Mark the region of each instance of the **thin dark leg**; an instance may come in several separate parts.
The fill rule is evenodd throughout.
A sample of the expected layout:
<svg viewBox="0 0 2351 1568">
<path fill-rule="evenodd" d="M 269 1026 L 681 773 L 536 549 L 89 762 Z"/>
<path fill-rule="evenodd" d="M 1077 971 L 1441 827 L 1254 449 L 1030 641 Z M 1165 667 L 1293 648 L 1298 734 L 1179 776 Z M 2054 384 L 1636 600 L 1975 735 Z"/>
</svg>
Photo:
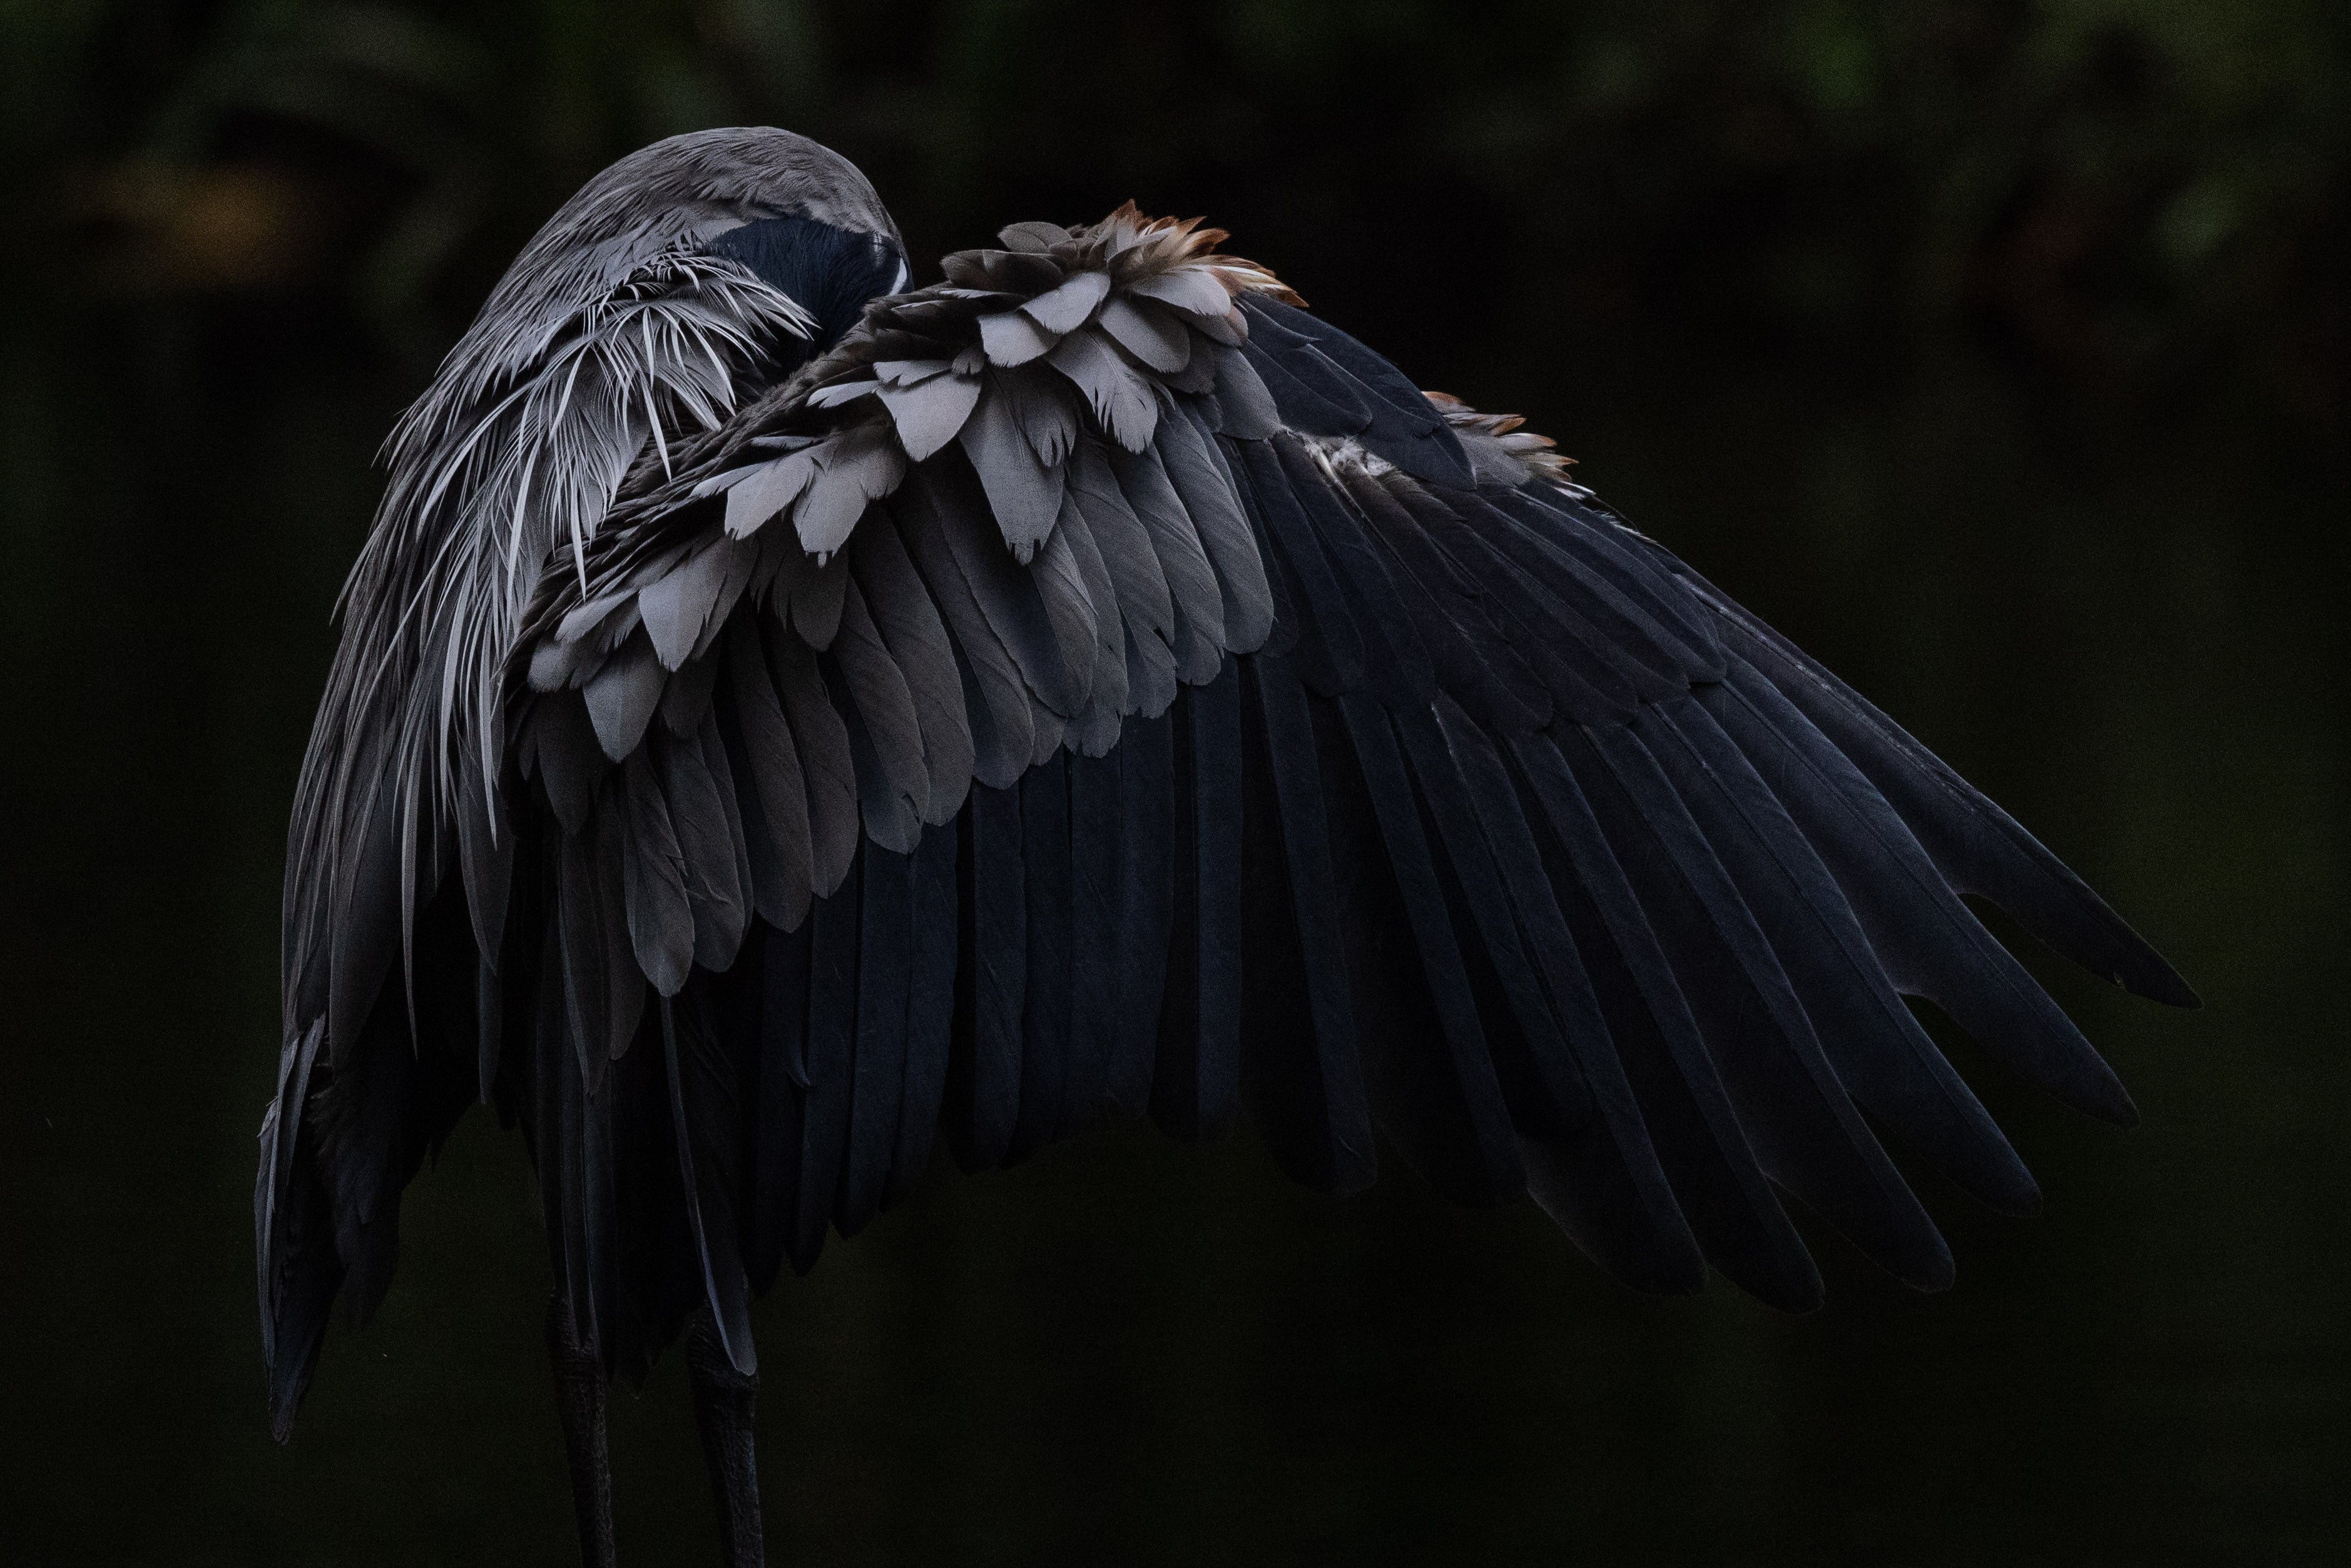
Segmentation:
<svg viewBox="0 0 2351 1568">
<path fill-rule="evenodd" d="M 695 1312 L 687 1328 L 685 1348 L 696 1416 L 718 1515 L 724 1568 L 764 1568 L 763 1534 L 755 1457 L 754 1435 L 758 1377 L 737 1373 L 727 1359 L 707 1306 Z"/>
<path fill-rule="evenodd" d="M 607 1383 L 597 1354 L 580 1344 L 570 1313 L 559 1297 L 549 1300 L 547 1339 L 554 1369 L 584 1568 L 615 1568 L 617 1559 L 612 1521 L 612 1493 L 608 1453 Z"/>
</svg>

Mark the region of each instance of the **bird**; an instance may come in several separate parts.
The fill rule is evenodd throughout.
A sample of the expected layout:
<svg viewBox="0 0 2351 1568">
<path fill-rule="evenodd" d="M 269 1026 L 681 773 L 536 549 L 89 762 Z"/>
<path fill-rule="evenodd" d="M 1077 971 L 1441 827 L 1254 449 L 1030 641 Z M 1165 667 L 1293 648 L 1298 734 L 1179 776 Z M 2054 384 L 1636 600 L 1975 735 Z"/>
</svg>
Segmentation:
<svg viewBox="0 0 2351 1568">
<path fill-rule="evenodd" d="M 1647 1292 L 1696 1291 L 1712 1273 L 1792 1312 L 1821 1303 L 1823 1277 L 1789 1215 L 1800 1205 L 1918 1291 L 1951 1283 L 1952 1255 L 1876 1130 L 1999 1212 L 2037 1210 L 2034 1179 L 1905 1000 L 1931 1000 L 2004 1066 L 2088 1115 L 2130 1124 L 2132 1101 L 2088 1040 L 1962 899 L 1975 894 L 2088 970 L 2160 1003 L 2197 1005 L 2182 977 L 2053 853 L 1864 697 L 1595 497 L 1548 437 L 1416 383 L 1206 226 L 1123 208 L 1085 227 L 1019 221 L 916 287 L 895 222 L 853 163 L 788 131 L 744 127 L 672 137 L 598 173 L 531 239 L 389 439 L 386 494 L 338 604 L 341 632 L 298 779 L 287 848 L 280 1066 L 261 1128 L 255 1214 L 266 1392 L 275 1435 L 288 1437 L 340 1298 L 363 1322 L 392 1278 L 402 1189 L 474 1103 L 520 1131 L 535 1176 L 552 1275 L 546 1328 L 583 1562 L 615 1563 L 605 1401 L 682 1343 L 726 1564 L 765 1562 L 753 1429 L 759 1388 L 750 1303 L 914 1191 L 941 1144 L 967 1171 L 1016 1165 L 1052 1141 L 1125 1120 L 1197 1142 L 1247 1120 L 1284 1174 L 1334 1195 L 1365 1188 L 1385 1155 L 1462 1205 L 1532 1199 L 1609 1275 Z"/>
</svg>

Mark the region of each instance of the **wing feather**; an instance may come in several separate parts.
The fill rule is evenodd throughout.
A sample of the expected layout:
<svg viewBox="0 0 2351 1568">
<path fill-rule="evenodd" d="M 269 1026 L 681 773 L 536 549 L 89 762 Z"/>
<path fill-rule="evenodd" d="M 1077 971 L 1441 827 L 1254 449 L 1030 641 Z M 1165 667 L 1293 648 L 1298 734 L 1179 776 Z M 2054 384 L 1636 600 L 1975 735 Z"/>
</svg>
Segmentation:
<svg viewBox="0 0 2351 1568">
<path fill-rule="evenodd" d="M 1924 995 L 2070 1103 L 2126 1118 L 2129 1103 L 2104 1063 L 1959 898 L 1980 892 L 2099 971 L 2176 1001 L 2186 988 L 2056 860 L 1876 711 L 1662 549 L 1592 504 L 1543 440 L 1412 383 L 1199 229 L 1127 210 L 1087 229 L 1015 225 L 999 249 L 949 257 L 946 285 L 877 300 L 838 343 L 719 426 L 638 465 L 593 537 L 546 568 L 510 664 L 518 789 L 443 832 L 393 792 L 359 814 L 347 882 L 427 887 L 442 860 L 461 857 L 474 946 L 551 908 L 543 961 L 510 976 L 482 953 L 463 992 L 482 1082 L 530 1061 L 557 1260 L 576 1313 L 621 1312 L 622 1255 L 685 1258 L 734 1344 L 746 1294 L 914 1189 L 938 1135 L 967 1169 L 1009 1164 L 1118 1110 L 1193 1140 L 1249 1112 L 1285 1171 L 1330 1191 L 1366 1186 L 1384 1141 L 1452 1198 L 1488 1205 L 1530 1193 L 1605 1269 L 1645 1290 L 1695 1290 L 1709 1265 L 1780 1307 L 1815 1304 L 1822 1279 L 1781 1201 L 1791 1193 L 1914 1286 L 1948 1284 L 1951 1257 L 1869 1120 L 2000 1208 L 2038 1199 L 2022 1163 L 1901 999 Z M 268 1125 L 256 1230 L 285 1237 L 304 1206 L 295 1054 Z M 351 1030 L 413 929 L 349 921 L 328 1040 Z M 615 1207 L 665 1158 L 668 1209 Z M 344 1172 L 345 1190 L 378 1190 L 381 1163 Z"/>
</svg>

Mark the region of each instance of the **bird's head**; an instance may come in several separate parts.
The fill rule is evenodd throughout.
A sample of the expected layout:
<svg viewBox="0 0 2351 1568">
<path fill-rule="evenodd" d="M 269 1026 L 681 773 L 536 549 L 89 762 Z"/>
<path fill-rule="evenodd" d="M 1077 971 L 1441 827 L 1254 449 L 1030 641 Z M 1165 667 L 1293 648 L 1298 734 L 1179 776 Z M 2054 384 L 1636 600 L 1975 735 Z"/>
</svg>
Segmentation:
<svg viewBox="0 0 2351 1568">
<path fill-rule="evenodd" d="M 902 237 L 871 184 L 850 161 L 809 139 L 774 128 L 731 128 L 681 134 L 627 155 L 593 177 L 548 220 L 513 263 L 388 444 L 393 476 L 366 570 L 395 566 L 409 540 L 465 535 L 457 555 L 406 553 L 469 574 L 474 559 L 496 559 L 507 610 L 526 599 L 551 545 L 579 546 L 593 531 L 629 464 L 646 454 L 667 464 L 671 441 L 716 428 L 731 411 L 838 340 L 871 299 L 904 287 L 908 277 Z"/>
<path fill-rule="evenodd" d="M 668 138 L 621 159 L 592 178 L 545 224 L 489 298 L 467 339 L 491 339 L 470 346 L 505 357 L 527 358 L 543 347 L 534 329 L 555 329 L 665 256 L 698 253 L 739 262 L 807 313 L 814 324 L 808 351 L 819 350 L 850 327 L 867 300 L 904 287 L 908 276 L 904 244 L 893 220 L 862 173 L 848 159 L 805 137 L 773 127 L 711 129 Z"/>
<path fill-rule="evenodd" d="M 567 559 L 584 571 L 584 550 L 633 462 L 670 464 L 676 444 L 704 435 L 849 329 L 870 299 L 903 288 L 908 277 L 902 236 L 871 184 L 850 161 L 809 139 L 775 128 L 735 128 L 681 134 L 629 154 L 593 177 L 548 220 L 514 262 L 386 444 L 391 476 L 374 531 L 346 590 L 348 678 L 354 691 L 395 695 L 421 678 L 440 695 L 402 710 L 401 754 L 428 760 L 444 798 L 486 791 L 496 773 L 497 688 L 511 628 L 546 569 Z M 349 705 L 360 729 L 377 722 L 356 696 Z"/>
</svg>

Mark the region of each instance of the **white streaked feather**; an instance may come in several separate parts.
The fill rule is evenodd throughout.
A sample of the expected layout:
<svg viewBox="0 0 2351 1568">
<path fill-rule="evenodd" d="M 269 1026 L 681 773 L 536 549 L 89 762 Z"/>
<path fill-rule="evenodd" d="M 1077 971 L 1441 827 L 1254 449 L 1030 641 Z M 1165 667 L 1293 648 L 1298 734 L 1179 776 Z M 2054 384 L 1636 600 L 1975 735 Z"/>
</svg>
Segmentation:
<svg viewBox="0 0 2351 1568">
<path fill-rule="evenodd" d="M 815 323 L 800 306 L 732 262 L 681 251 L 654 256 L 598 302 L 447 371 L 399 423 L 386 444 L 392 473 L 377 530 L 338 602 L 345 610 L 360 580 L 375 574 L 398 608 L 371 632 L 372 656 L 353 670 L 348 706 L 369 710 L 427 645 L 446 662 L 430 700 L 401 709 L 396 748 L 424 771 L 417 784 L 444 808 L 454 808 L 462 736 L 493 795 L 502 742 L 499 681 L 513 631 L 553 547 L 567 544 L 575 573 L 585 582 L 586 549 L 631 462 L 649 445 L 668 467 L 670 422 L 713 431 L 735 412 L 749 372 L 778 337 L 810 338 Z"/>
</svg>

